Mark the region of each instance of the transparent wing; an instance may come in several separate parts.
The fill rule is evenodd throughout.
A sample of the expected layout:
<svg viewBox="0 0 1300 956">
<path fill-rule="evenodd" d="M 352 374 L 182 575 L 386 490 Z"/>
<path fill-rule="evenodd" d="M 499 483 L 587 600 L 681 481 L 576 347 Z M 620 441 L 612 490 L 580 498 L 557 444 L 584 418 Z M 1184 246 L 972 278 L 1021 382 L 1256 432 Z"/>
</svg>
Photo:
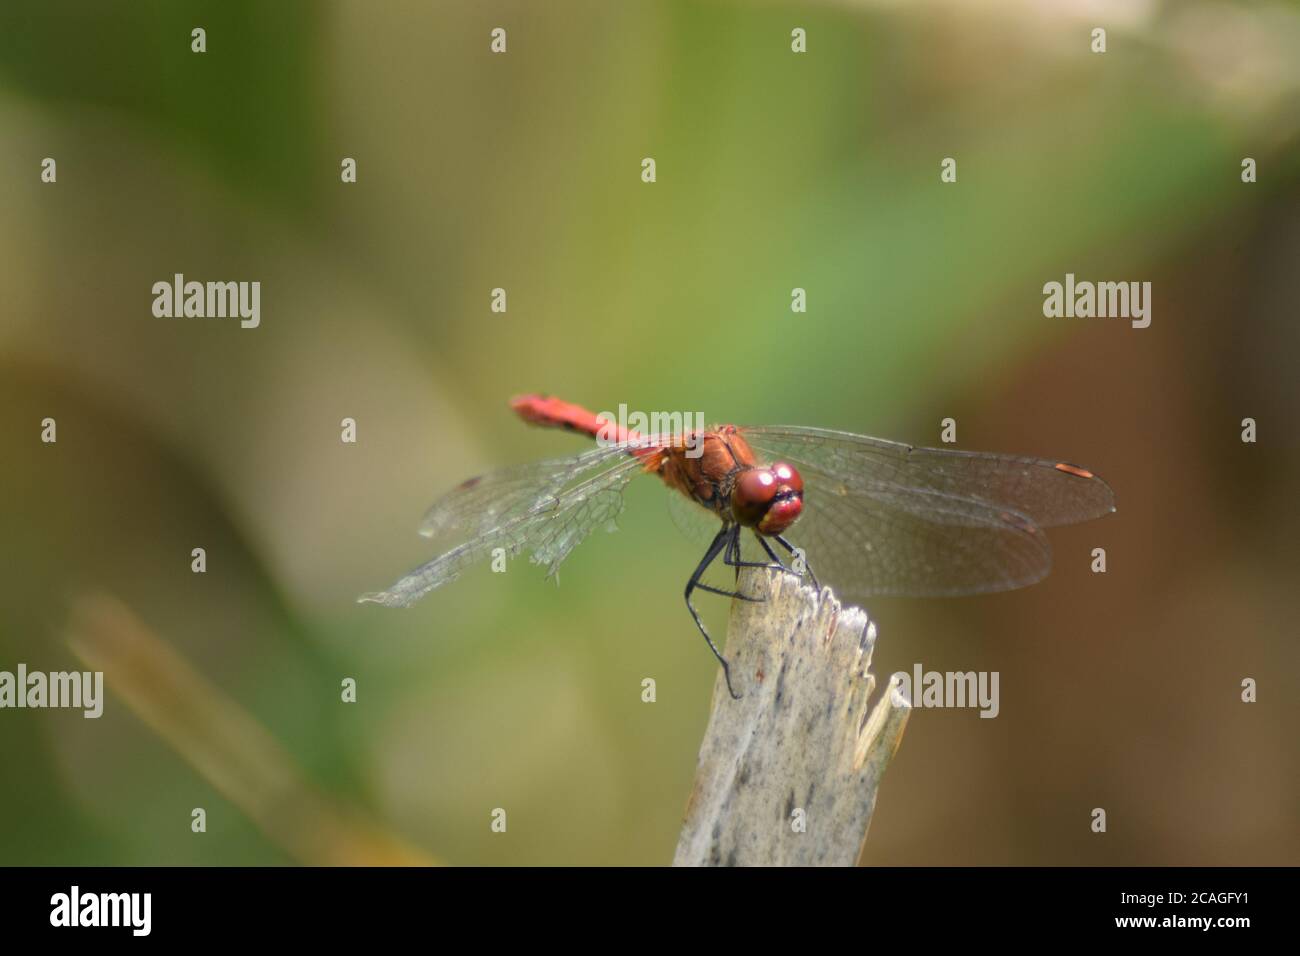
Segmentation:
<svg viewBox="0 0 1300 956">
<path fill-rule="evenodd" d="M 628 451 L 624 445 L 610 445 L 587 450 L 577 455 L 508 467 L 468 479 L 437 500 L 424 515 L 419 530 L 420 535 L 432 538 L 454 533 L 464 536 L 477 535 L 530 511 L 535 505 L 559 494 L 567 485 L 605 465 L 628 458 Z"/>
<path fill-rule="evenodd" d="M 1027 457 L 920 448 L 842 432 L 800 427 L 762 427 L 743 430 L 752 447 L 767 457 L 789 461 L 803 472 L 805 511 L 786 537 L 807 552 L 808 562 L 819 578 L 853 599 L 879 595 L 947 596 L 1008 590 L 1034 583 L 1051 569 L 1051 549 L 1041 528 L 1095 518 L 1114 511 L 1113 493 L 1104 481 L 1075 466 Z"/>
<path fill-rule="evenodd" d="M 1039 581 L 1051 569 L 1051 551 L 1045 535 L 1027 516 L 978 503 L 936 496 L 919 508 L 913 496 L 903 497 L 845 489 L 844 493 L 826 493 L 821 474 L 805 467 L 805 511 L 785 537 L 805 552 L 808 564 L 821 583 L 831 585 L 843 599 L 859 600 L 879 595 L 952 596 L 1016 589 Z"/>
<path fill-rule="evenodd" d="M 598 526 L 610 527 L 622 509 L 624 485 L 644 470 L 644 459 L 628 452 L 646 445 L 643 441 L 599 448 L 574 457 L 505 469 L 463 483 L 434 505 L 425 518 L 421 531 L 429 535 L 455 530 L 468 531 L 469 539 L 404 576 L 387 590 L 363 595 L 359 600 L 395 607 L 410 606 L 430 591 L 455 579 L 470 565 L 487 558 L 500 547 L 512 558 L 528 550 L 532 562 L 546 566 L 548 576 L 553 576 L 569 553 Z"/>
<path fill-rule="evenodd" d="M 685 495 L 671 489 L 669 494 L 665 496 L 666 505 L 671 521 L 685 539 L 703 550 L 717 533 L 721 525 L 718 516 Z"/>
<path fill-rule="evenodd" d="M 743 429 L 747 440 L 771 455 L 783 456 L 817 469 L 839 483 L 862 488 L 887 487 L 898 492 L 933 492 L 1015 510 L 1027 515 L 1041 528 L 1086 521 L 1115 511 L 1113 491 L 1104 480 L 1068 463 L 1020 456 L 918 447 L 844 432 L 804 427 L 781 426 Z"/>
</svg>

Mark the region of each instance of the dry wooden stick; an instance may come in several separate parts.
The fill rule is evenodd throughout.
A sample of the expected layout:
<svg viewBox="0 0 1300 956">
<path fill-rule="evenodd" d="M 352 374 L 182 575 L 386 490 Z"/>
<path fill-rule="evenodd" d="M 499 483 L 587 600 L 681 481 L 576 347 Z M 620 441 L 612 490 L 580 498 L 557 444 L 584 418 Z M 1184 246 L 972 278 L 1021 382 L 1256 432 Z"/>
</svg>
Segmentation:
<svg viewBox="0 0 1300 956">
<path fill-rule="evenodd" d="M 696 776 L 673 865 L 854 865 L 864 842 L 882 777 L 900 742 L 911 705 L 893 680 L 869 713 L 867 709 L 876 680 L 869 670 L 877 629 L 860 607 L 842 607 L 828 588 L 819 594 L 792 574 L 745 568 L 740 577 L 741 592 L 765 598 L 762 602 L 733 601 L 726 647 L 740 700 L 732 700 L 720 673 L 715 683 L 710 721 L 700 751 Z"/>
</svg>

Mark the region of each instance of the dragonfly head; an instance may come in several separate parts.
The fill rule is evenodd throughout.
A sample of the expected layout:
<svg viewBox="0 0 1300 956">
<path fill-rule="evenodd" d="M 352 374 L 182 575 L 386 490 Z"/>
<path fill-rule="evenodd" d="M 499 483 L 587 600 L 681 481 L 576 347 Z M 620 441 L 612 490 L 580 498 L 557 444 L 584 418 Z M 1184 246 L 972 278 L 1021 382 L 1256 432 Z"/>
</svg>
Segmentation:
<svg viewBox="0 0 1300 956">
<path fill-rule="evenodd" d="M 791 465 L 778 462 L 769 467 L 755 467 L 747 469 L 738 476 L 732 492 L 732 509 L 735 519 L 740 525 L 753 528 L 763 535 L 779 535 L 794 523 L 802 512 L 803 482 L 797 470 Z"/>
</svg>

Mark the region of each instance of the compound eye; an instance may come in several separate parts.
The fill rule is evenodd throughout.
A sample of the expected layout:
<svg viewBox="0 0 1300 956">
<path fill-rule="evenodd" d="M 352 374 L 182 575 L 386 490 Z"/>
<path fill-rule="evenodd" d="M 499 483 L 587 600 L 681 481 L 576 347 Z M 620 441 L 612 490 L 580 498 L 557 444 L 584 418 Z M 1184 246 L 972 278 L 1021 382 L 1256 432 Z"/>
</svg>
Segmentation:
<svg viewBox="0 0 1300 956">
<path fill-rule="evenodd" d="M 777 480 L 778 485 L 784 486 L 801 496 L 805 488 L 802 479 L 797 469 L 788 463 L 778 462 L 770 469 Z"/>
<path fill-rule="evenodd" d="M 737 521 L 744 526 L 754 526 L 760 521 L 776 496 L 779 484 L 771 470 L 754 468 L 743 472 L 738 478 L 732 493 L 732 508 Z"/>
<path fill-rule="evenodd" d="M 763 503 L 770 502 L 775 496 L 778 486 L 778 482 L 771 471 L 764 469 L 752 469 L 742 473 L 737 482 L 736 490 L 746 501 L 754 503 Z"/>
</svg>

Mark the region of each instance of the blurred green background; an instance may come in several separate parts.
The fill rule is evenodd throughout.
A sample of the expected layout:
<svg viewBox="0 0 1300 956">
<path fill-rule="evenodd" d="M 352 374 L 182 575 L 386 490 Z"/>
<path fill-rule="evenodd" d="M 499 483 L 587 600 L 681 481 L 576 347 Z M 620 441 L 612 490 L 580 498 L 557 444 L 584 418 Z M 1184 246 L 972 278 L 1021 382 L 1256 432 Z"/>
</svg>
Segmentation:
<svg viewBox="0 0 1300 956">
<path fill-rule="evenodd" d="M 85 595 L 109 594 L 151 634 L 245 716 L 220 723 L 186 691 L 143 722 L 112 685 L 101 720 L 66 711 L 0 711 L 0 863 L 328 863 L 337 841 L 356 840 L 351 862 L 422 858 L 457 864 L 665 864 L 671 858 L 716 672 L 680 602 L 697 553 L 668 520 L 663 488 L 633 482 L 618 535 L 595 535 L 566 562 L 559 590 L 524 561 L 498 576 L 483 567 L 406 612 L 353 603 L 432 555 L 414 528 L 437 494 L 487 468 L 581 450 L 579 437 L 523 427 L 505 405 L 519 391 L 547 391 L 598 409 L 701 410 L 710 421 L 820 425 L 936 445 L 940 418 L 956 417 L 960 447 L 1068 458 L 1098 470 L 1117 489 L 1118 515 L 1053 534 L 1057 569 L 1035 589 L 974 600 L 877 602 L 879 675 L 903 668 L 1001 671 L 1001 716 L 918 711 L 883 786 L 863 861 L 875 864 L 1293 864 L 1300 862 L 1297 655 L 1297 263 L 1300 259 L 1300 12 L 1291 4 L 1076 2 L 909 3 L 7 2 L 0 16 L 0 668 L 68 669 Z M 1043 318 L 1042 287 L 1065 276 L 1154 282 L 1152 324 Z M 196 280 L 260 280 L 262 324 L 153 318 L 151 284 L 180 272 Z M 244 755 L 260 741 L 297 768 L 298 783 L 214 771 L 203 748 Z M 1110 572 L 1088 573 L 1091 548 L 1107 548 Z M 724 628 L 725 602 L 704 598 L 708 623 Z M 1259 703 L 1238 702 L 1243 677 L 1259 680 Z M 1244 416 L 1259 420 L 1259 443 L 1239 441 Z M 1108 28 L 1108 53 L 1089 52 L 1093 27 Z M 489 30 L 507 29 L 508 53 L 489 52 Z M 1258 160 L 1259 183 L 1240 182 L 1242 157 Z M 940 183 L 940 160 L 957 158 L 958 183 Z M 342 157 L 358 160 L 358 183 L 340 183 Z M 58 444 L 39 442 L 42 418 L 57 419 Z M 808 289 L 808 313 L 790 313 L 793 287 Z M 1087 828 L 1096 806 L 1110 814 L 1104 837 Z M 358 421 L 358 444 L 339 441 L 343 417 Z M 489 311 L 492 288 L 508 290 L 508 313 Z M 191 808 L 208 810 L 207 834 L 191 833 Z M 57 159 L 58 183 L 40 183 L 42 158 Z M 488 829 L 494 807 L 510 814 L 506 835 Z M 658 680 L 658 703 L 640 702 L 644 676 Z M 792 28 L 807 30 L 808 53 L 790 53 Z M 208 573 L 190 572 L 193 547 L 207 549 Z M 340 702 L 342 678 L 358 680 L 357 703 Z M 207 30 L 207 53 L 191 53 L 191 28 Z M 644 156 L 656 158 L 658 182 L 640 182 Z"/>
</svg>

